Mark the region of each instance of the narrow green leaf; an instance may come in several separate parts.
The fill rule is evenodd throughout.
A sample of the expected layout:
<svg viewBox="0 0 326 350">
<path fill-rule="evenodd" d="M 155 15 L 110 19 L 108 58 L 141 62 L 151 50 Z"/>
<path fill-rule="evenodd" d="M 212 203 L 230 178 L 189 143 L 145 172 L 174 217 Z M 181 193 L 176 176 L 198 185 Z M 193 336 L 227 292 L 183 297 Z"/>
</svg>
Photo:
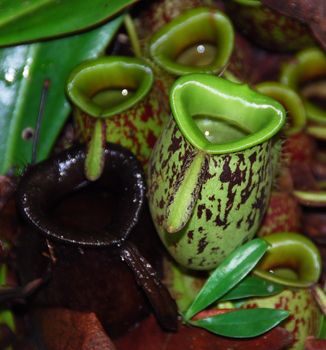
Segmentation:
<svg viewBox="0 0 326 350">
<path fill-rule="evenodd" d="M 105 127 L 105 123 L 100 119 L 98 119 L 95 124 L 91 139 L 88 146 L 85 163 L 85 173 L 88 180 L 94 181 L 98 179 L 101 175 L 104 164 L 104 153 L 105 137 L 105 133 L 102 127 Z"/>
<path fill-rule="evenodd" d="M 326 339 L 326 320 L 325 316 L 322 316 L 322 319 L 320 328 L 318 336 L 319 339 Z"/>
<path fill-rule="evenodd" d="M 37 160 L 46 159 L 56 139 L 70 112 L 70 105 L 65 94 L 66 81 L 72 69 L 78 64 L 87 59 L 94 58 L 101 55 L 112 39 L 122 22 L 122 16 L 118 18 L 99 28 L 80 35 L 71 36 L 67 38 L 3 49 L 0 50 L 0 173 L 5 173 L 13 167 L 21 168 L 30 162 L 32 150 L 32 140 L 27 140 L 22 137 L 24 131 L 35 127 L 43 83 L 45 79 L 50 79 L 50 86 L 47 97 L 40 133 Z"/>
<path fill-rule="evenodd" d="M 88 0 L 26 0 L 23 4 L 21 0 L 1 0 L 0 23 L 0 46 L 6 46 L 21 43 L 25 43 L 32 40 L 41 39 L 62 35 L 68 33 L 76 33 L 76 32 L 103 22 L 110 17 L 128 6 L 136 2 L 136 0 L 93 0 L 91 4 Z"/>
<path fill-rule="evenodd" d="M 246 338 L 258 336 L 268 331 L 277 325 L 289 316 L 289 313 L 285 310 L 265 308 L 258 308 L 254 309 L 244 309 L 230 312 L 216 316 L 195 321 L 192 321 L 191 324 L 198 327 L 204 328 L 213 333 L 224 336 L 239 338 Z"/>
<path fill-rule="evenodd" d="M 185 315 L 186 320 L 188 320 L 198 312 L 204 309 L 212 303 L 220 298 L 229 291 L 247 275 L 251 271 L 267 250 L 269 244 L 263 239 L 257 238 L 239 247 L 222 262 L 210 276 L 203 287 L 198 294 L 196 298 L 187 311 Z"/>
<path fill-rule="evenodd" d="M 248 276 L 244 279 L 237 285 L 222 297 L 219 301 L 226 301 L 246 298 L 251 297 L 258 297 L 269 296 L 277 294 L 283 291 L 284 287 L 280 285 L 255 276 Z"/>
</svg>

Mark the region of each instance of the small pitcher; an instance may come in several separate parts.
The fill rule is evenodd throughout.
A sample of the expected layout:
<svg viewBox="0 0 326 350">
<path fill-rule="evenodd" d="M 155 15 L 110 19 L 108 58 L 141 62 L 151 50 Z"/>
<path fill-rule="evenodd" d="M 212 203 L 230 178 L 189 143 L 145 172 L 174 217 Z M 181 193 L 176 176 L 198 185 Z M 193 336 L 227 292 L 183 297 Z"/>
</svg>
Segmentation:
<svg viewBox="0 0 326 350">
<path fill-rule="evenodd" d="M 156 31 L 144 46 L 144 56 L 148 58 L 152 64 L 155 76 L 155 84 L 161 88 L 168 105 L 168 100 L 169 90 L 177 77 L 192 73 L 200 73 L 221 74 L 228 64 L 234 47 L 234 33 L 231 21 L 223 12 L 215 8 L 209 7 L 199 7 L 193 9 L 187 10 L 164 25 Z"/>
<path fill-rule="evenodd" d="M 188 268 L 202 270 L 213 269 L 229 254 L 236 248 L 254 236 L 259 227 L 267 206 L 278 160 L 280 145 L 278 135 L 285 121 L 285 112 L 282 106 L 271 98 L 251 90 L 248 86 L 234 83 L 214 76 L 203 74 L 194 74 L 179 78 L 172 87 L 170 100 L 173 116 L 166 126 L 153 151 L 150 161 L 148 176 L 150 210 L 159 236 L 170 253 L 180 264 Z"/>
<path fill-rule="evenodd" d="M 85 159 L 85 147 L 77 146 L 29 168 L 21 179 L 17 193 L 17 206 L 24 221 L 17 247 L 17 257 L 21 281 L 24 283 L 44 275 L 50 266 L 50 281 L 37 292 L 31 301 L 35 307 L 54 307 L 95 313 L 108 333 L 113 336 L 121 333 L 148 314 L 151 304 L 161 326 L 166 329 L 175 330 L 177 321 L 177 313 L 175 304 L 152 266 L 159 267 L 159 246 L 153 241 L 155 229 L 152 224 L 146 205 L 144 176 L 140 165 L 132 154 L 120 145 L 108 144 L 104 151 L 106 163 L 101 176 L 97 181 L 91 182 L 84 177 L 83 166 Z"/>
<path fill-rule="evenodd" d="M 241 307 L 246 308 L 260 307 L 264 308 L 285 309 L 290 313 L 290 317 L 283 322 L 282 326 L 292 333 L 294 341 L 289 350 L 300 350 L 304 349 L 304 342 L 308 336 L 318 337 L 322 320 L 322 313 L 312 293 L 311 287 L 319 281 L 322 267 L 322 261 L 320 253 L 316 245 L 308 238 L 301 234 L 293 232 L 277 232 L 263 238 L 270 244 L 268 250 L 255 269 L 254 274 L 265 279 L 282 285 L 284 289 L 281 293 L 267 297 L 253 298 L 249 298 L 245 300 Z"/>
<path fill-rule="evenodd" d="M 144 60 L 135 58 L 118 56 L 110 56 L 87 61 L 77 66 L 71 73 L 67 83 L 67 93 L 74 106 L 75 125 L 81 142 L 88 143 L 88 148 L 85 163 L 85 173 L 88 179 L 95 180 L 100 177 L 104 164 L 104 150 L 106 142 L 118 143 L 132 151 L 145 167 L 147 163 L 153 146 L 162 129 L 166 113 L 165 104 L 161 102 L 160 92 L 153 83 L 153 73 L 150 67 Z"/>
</svg>

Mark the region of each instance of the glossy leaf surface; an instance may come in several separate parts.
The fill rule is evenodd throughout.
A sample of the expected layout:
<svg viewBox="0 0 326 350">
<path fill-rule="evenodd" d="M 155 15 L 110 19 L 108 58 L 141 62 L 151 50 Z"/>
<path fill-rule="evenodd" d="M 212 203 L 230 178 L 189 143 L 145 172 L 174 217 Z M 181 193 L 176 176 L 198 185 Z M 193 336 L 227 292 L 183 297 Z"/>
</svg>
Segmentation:
<svg viewBox="0 0 326 350">
<path fill-rule="evenodd" d="M 238 339 L 220 336 L 214 334 L 197 327 L 190 327 L 180 322 L 178 332 L 163 332 L 153 316 L 152 315 L 142 321 L 137 326 L 132 328 L 121 337 L 115 340 L 116 347 L 120 350 L 204 350 L 272 350 L 280 350 L 289 349 L 293 340 L 292 335 L 285 329 L 280 327 L 276 327 L 263 335 L 254 338 Z"/>
<path fill-rule="evenodd" d="M 219 301 L 224 301 L 240 299 L 246 298 L 254 296 L 257 297 L 269 296 L 277 294 L 285 289 L 280 285 L 266 280 L 255 276 L 249 276 L 244 279 L 236 286 L 221 298 Z"/>
<path fill-rule="evenodd" d="M 194 301 L 186 312 L 185 319 L 188 320 L 197 313 L 205 308 L 228 292 L 249 273 L 265 253 L 268 247 L 268 243 L 264 239 L 257 238 L 239 247 L 222 262 L 210 276 L 203 287 L 198 294 Z"/>
<path fill-rule="evenodd" d="M 229 337 L 244 338 L 257 336 L 266 332 L 274 327 L 289 316 L 288 312 L 284 310 L 280 310 L 265 308 L 259 308 L 255 309 L 250 309 L 233 311 L 216 316 L 191 322 L 191 324 L 208 330 L 216 334 Z"/>
<path fill-rule="evenodd" d="M 24 131 L 35 128 L 42 87 L 45 79 L 50 79 L 50 86 L 46 101 L 44 114 L 41 127 L 38 151 L 38 161 L 47 157 L 56 139 L 70 112 L 70 105 L 66 98 L 65 91 L 66 80 L 73 67 L 87 59 L 94 58 L 102 54 L 122 22 L 122 16 L 118 18 L 99 28 L 83 34 L 71 36 L 66 38 L 8 48 L 0 50 L 0 173 L 5 173 L 14 167 L 20 169 L 31 161 L 32 141 L 23 139 Z"/>
<path fill-rule="evenodd" d="M 0 23 L 0 46 L 4 46 L 40 39 L 76 32 L 103 22 L 111 16 L 137 1 L 135 0 L 94 0 L 90 2 L 86 0 L 27 0 L 23 2 L 20 0 L 1 0 Z"/>
<path fill-rule="evenodd" d="M 326 339 L 326 321 L 325 316 L 323 316 L 320 329 L 319 331 L 318 338 L 322 339 Z"/>
</svg>

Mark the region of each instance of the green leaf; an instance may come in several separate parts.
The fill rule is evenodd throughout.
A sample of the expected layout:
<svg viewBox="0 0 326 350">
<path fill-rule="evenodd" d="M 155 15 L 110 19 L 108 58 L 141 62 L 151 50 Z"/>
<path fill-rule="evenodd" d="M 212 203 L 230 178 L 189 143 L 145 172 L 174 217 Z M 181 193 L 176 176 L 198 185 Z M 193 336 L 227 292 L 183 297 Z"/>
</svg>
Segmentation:
<svg viewBox="0 0 326 350">
<path fill-rule="evenodd" d="M 229 291 L 237 284 L 251 271 L 267 250 L 269 244 L 263 239 L 257 238 L 239 247 L 222 262 L 210 276 L 187 311 L 185 315 L 186 320 L 188 320 L 197 313 L 205 308 L 212 303 L 220 298 Z"/>
<path fill-rule="evenodd" d="M 280 293 L 285 289 L 280 285 L 255 276 L 248 276 L 243 280 L 220 299 L 219 301 L 226 301 L 246 298 L 251 297 L 261 297 L 274 295 Z"/>
<path fill-rule="evenodd" d="M 5 173 L 13 167 L 22 168 L 31 161 L 32 141 L 22 139 L 22 132 L 28 128 L 35 128 L 42 87 L 45 79 L 50 79 L 50 85 L 46 101 L 44 114 L 41 127 L 38 151 L 38 161 L 47 157 L 56 139 L 70 112 L 70 105 L 65 95 L 65 89 L 66 81 L 73 67 L 87 59 L 94 58 L 102 54 L 109 43 L 112 39 L 122 22 L 122 16 L 99 28 L 86 33 L 65 38 L 45 42 L 19 46 L 0 50 L 0 173 Z"/>
<path fill-rule="evenodd" d="M 114 14 L 126 7 L 136 2 L 136 0 L 93 0 L 91 3 L 87 0 L 26 0 L 23 4 L 21 0 L 1 0 L 0 23 L 0 46 L 6 46 L 21 43 L 38 39 L 42 39 L 79 31 L 103 22 Z"/>
<path fill-rule="evenodd" d="M 325 316 L 322 316 L 322 319 L 320 328 L 318 336 L 319 339 L 326 339 L 326 320 Z"/>
<path fill-rule="evenodd" d="M 289 316 L 289 313 L 285 310 L 265 308 L 257 308 L 253 309 L 245 309 L 234 311 L 219 315 L 191 322 L 192 325 L 207 329 L 209 331 L 216 334 L 229 337 L 243 338 L 254 337 L 263 334 L 277 325 Z"/>
</svg>

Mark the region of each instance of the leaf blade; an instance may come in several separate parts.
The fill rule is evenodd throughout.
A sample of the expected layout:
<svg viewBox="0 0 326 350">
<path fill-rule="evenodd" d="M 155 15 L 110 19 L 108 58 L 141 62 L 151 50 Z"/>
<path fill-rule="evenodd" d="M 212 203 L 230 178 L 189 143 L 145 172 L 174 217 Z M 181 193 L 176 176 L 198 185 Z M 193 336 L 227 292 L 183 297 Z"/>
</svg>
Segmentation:
<svg viewBox="0 0 326 350">
<path fill-rule="evenodd" d="M 185 315 L 185 319 L 188 320 L 198 312 L 202 310 L 225 294 L 244 278 L 253 268 L 264 254 L 268 247 L 268 243 L 264 240 L 260 238 L 257 238 L 249 242 L 238 248 L 225 259 L 217 268 L 208 279 L 187 311 Z"/>
<path fill-rule="evenodd" d="M 18 46 L 10 48 L 0 49 L 0 173 L 4 174 L 12 168 L 17 165 L 18 171 L 31 161 L 32 145 L 31 140 L 24 140 L 21 136 L 24 129 L 35 127 L 43 82 L 48 78 L 51 82 L 47 98 L 41 127 L 37 161 L 41 160 L 47 157 L 69 114 L 71 108 L 65 94 L 65 83 L 73 67 L 85 60 L 97 57 L 101 54 L 112 39 L 122 22 L 123 18 L 119 17 L 97 29 L 82 34 L 35 44 Z"/>
<path fill-rule="evenodd" d="M 256 276 L 248 276 L 244 279 L 237 285 L 222 297 L 219 301 L 227 301 L 247 298 L 250 297 L 264 297 L 274 295 L 279 293 L 283 291 L 284 287 L 279 284 L 266 280 Z"/>
<path fill-rule="evenodd" d="M 285 310 L 262 308 L 255 309 L 245 309 L 233 311 L 216 316 L 191 322 L 192 325 L 206 329 L 211 332 L 220 335 L 228 337 L 245 338 L 255 337 L 264 333 L 275 327 L 289 316 L 289 313 Z"/>
<path fill-rule="evenodd" d="M 93 0 L 91 7 L 88 0 L 70 0 L 66 1 L 60 0 L 55 1 L 51 0 L 43 0 L 25 1 L 24 6 L 22 6 L 21 0 L 3 0 L 1 4 L 0 21 L 0 29 L 1 33 L 0 40 L 0 46 L 6 46 L 21 43 L 25 43 L 34 40 L 60 36 L 69 33 L 74 33 L 104 22 L 109 18 L 137 1 L 138 0 Z M 61 25 L 58 25 L 59 19 Z"/>
</svg>

